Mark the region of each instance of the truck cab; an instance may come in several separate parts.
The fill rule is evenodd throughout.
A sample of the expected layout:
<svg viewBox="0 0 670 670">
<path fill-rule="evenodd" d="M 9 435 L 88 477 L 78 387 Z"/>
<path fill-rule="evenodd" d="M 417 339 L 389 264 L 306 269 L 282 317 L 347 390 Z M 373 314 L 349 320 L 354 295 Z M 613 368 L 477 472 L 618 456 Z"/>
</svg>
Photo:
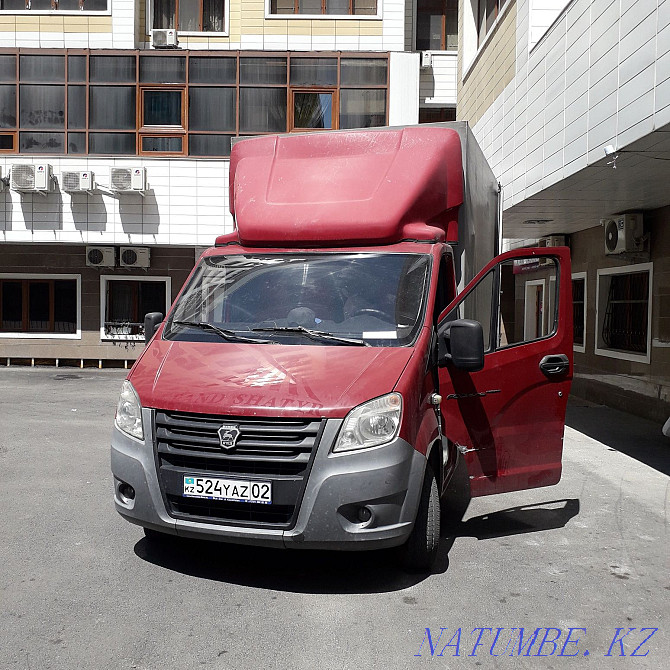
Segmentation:
<svg viewBox="0 0 670 670">
<path fill-rule="evenodd" d="M 147 346 L 123 384 L 111 442 L 116 510 L 155 539 L 161 534 L 272 546 L 358 550 L 398 546 L 407 568 L 428 570 L 439 548 L 440 501 L 460 456 L 465 459 L 473 496 L 551 485 L 560 480 L 563 427 L 572 370 L 572 312 L 569 249 L 563 248 L 521 249 L 490 259 L 461 292 L 456 289 L 468 244 L 458 239 L 473 179 L 468 182 L 461 136 L 450 128 L 409 128 L 262 138 L 237 143 L 231 156 L 230 205 L 237 227 L 204 253 L 168 313 L 146 316 Z M 483 237 L 486 223 L 468 222 Z"/>
</svg>

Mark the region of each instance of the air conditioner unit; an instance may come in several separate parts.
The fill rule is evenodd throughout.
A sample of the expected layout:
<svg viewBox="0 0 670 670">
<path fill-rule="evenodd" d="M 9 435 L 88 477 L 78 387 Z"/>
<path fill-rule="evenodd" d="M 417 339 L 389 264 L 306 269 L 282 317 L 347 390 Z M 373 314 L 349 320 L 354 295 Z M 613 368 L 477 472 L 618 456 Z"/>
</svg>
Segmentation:
<svg viewBox="0 0 670 670">
<path fill-rule="evenodd" d="M 146 168 L 142 167 L 134 167 L 130 168 L 110 168 L 110 190 L 118 192 L 143 192 L 146 187 Z"/>
<path fill-rule="evenodd" d="M 120 267 L 131 267 L 150 268 L 150 249 L 147 247 L 120 247 Z"/>
<path fill-rule="evenodd" d="M 61 173 L 61 189 L 67 192 L 89 192 L 95 188 L 95 182 L 94 173 L 87 171 L 78 172 L 74 171 L 65 171 Z"/>
<path fill-rule="evenodd" d="M 610 219 L 603 219 L 600 223 L 604 226 L 605 242 L 605 254 L 610 255 L 637 251 L 641 249 L 641 239 L 644 235 L 643 224 L 643 217 L 641 213 L 629 213 L 614 217 Z"/>
<path fill-rule="evenodd" d="M 152 46 L 155 48 L 176 48 L 178 44 L 177 30 L 173 29 L 153 29 L 151 34 L 152 42 Z"/>
<path fill-rule="evenodd" d="M 555 247 L 566 246 L 566 237 L 563 235 L 552 235 L 544 238 L 545 243 L 544 247 Z"/>
<path fill-rule="evenodd" d="M 86 246 L 86 265 L 90 267 L 115 267 L 115 247 L 108 247 Z"/>
<path fill-rule="evenodd" d="M 420 68 L 430 68 L 432 65 L 432 53 L 429 51 L 420 51 Z"/>
<path fill-rule="evenodd" d="M 52 166 L 48 164 L 13 164 L 11 168 L 11 189 L 22 192 L 47 192 L 53 190 L 53 183 Z"/>
<path fill-rule="evenodd" d="M 3 191 L 4 189 L 8 184 L 7 180 L 2 178 L 2 169 L 0 165 L 0 191 Z"/>
</svg>

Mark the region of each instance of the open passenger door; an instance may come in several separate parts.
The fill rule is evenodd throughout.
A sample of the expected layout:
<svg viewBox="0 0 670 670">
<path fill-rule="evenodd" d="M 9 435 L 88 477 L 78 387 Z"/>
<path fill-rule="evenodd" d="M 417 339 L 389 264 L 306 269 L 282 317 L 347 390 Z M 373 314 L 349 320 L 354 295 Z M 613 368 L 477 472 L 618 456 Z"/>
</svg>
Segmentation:
<svg viewBox="0 0 670 670">
<path fill-rule="evenodd" d="M 489 263 L 441 314 L 438 323 L 438 334 L 448 353 L 450 325 L 457 319 L 472 319 L 482 324 L 484 344 L 484 368 L 474 372 L 459 369 L 452 360 L 443 361 L 439 371 L 444 433 L 464 455 L 470 477 L 470 489 L 473 497 L 556 484 L 560 479 L 565 412 L 572 376 L 573 327 L 570 256 L 567 247 L 519 249 L 503 254 Z"/>
</svg>

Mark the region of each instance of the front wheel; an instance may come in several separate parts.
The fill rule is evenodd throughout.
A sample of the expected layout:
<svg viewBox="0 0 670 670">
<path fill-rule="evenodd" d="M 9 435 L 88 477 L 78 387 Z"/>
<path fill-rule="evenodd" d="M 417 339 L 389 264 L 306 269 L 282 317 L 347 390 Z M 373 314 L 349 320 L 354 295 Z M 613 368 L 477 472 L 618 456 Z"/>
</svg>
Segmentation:
<svg viewBox="0 0 670 670">
<path fill-rule="evenodd" d="M 413 572 L 426 572 L 430 570 L 436 558 L 439 546 L 440 536 L 440 502 L 437 482 L 431 466 L 427 464 L 416 518 L 413 529 L 407 541 L 401 548 L 401 563 L 406 570 Z"/>
</svg>

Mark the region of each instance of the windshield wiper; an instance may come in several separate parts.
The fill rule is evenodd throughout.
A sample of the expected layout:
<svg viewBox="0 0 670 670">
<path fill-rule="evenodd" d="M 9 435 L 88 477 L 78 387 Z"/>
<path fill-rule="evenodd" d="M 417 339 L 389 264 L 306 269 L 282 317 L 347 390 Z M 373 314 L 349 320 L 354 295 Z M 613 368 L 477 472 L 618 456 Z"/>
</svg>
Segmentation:
<svg viewBox="0 0 670 670">
<path fill-rule="evenodd" d="M 281 327 L 275 326 L 273 327 L 266 327 L 252 328 L 251 331 L 256 332 L 272 332 L 293 333 L 302 334 L 311 339 L 319 341 L 332 341 L 353 346 L 371 346 L 369 343 L 361 339 L 353 338 L 341 337 L 328 332 L 306 328 L 302 326 Z"/>
<path fill-rule="evenodd" d="M 260 339 L 251 337 L 247 337 L 230 330 L 222 329 L 208 322 L 202 322 L 183 320 L 174 320 L 172 323 L 176 325 L 180 325 L 194 327 L 213 332 L 220 336 L 223 339 L 227 341 L 240 342 L 246 342 L 264 344 L 274 344 L 271 340 Z"/>
</svg>

